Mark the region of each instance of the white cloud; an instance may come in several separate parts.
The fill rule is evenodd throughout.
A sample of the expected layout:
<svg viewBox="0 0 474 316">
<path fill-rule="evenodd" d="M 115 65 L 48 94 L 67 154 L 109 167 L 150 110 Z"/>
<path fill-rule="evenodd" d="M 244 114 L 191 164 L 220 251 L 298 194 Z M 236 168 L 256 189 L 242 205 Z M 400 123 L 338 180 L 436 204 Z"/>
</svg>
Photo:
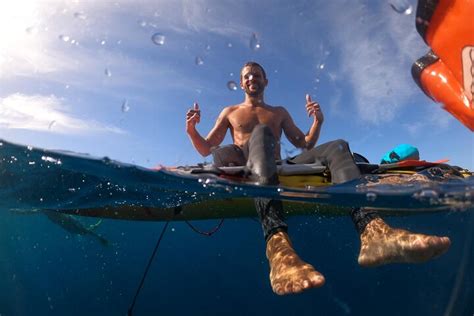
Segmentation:
<svg viewBox="0 0 474 316">
<path fill-rule="evenodd" d="M 403 127 L 414 137 L 421 136 L 425 134 L 428 129 L 432 135 L 438 135 L 444 133 L 449 130 L 449 126 L 455 119 L 451 116 L 437 103 L 433 103 L 428 105 L 424 110 L 425 114 L 423 116 L 425 120 L 419 120 L 415 122 L 405 123 L 404 122 Z"/>
<path fill-rule="evenodd" d="M 122 1 L 113 3 L 106 1 L 74 1 L 59 0 L 45 2 L 32 1 L 18 5 L 8 4 L 0 5 L 0 26 L 10 31 L 0 34 L 0 79 L 9 81 L 13 78 L 32 77 L 45 81 L 65 83 L 84 90 L 113 95 L 116 91 L 102 89 L 104 67 L 110 67 L 113 76 L 107 81 L 108 85 L 126 91 L 125 87 L 153 91 L 153 86 L 144 83 L 152 82 L 164 90 L 171 88 L 182 91 L 193 91 L 203 83 L 198 73 L 181 73 L 180 59 L 176 57 L 177 65 L 170 64 L 168 59 L 159 60 L 150 58 L 149 49 L 161 49 L 151 43 L 150 37 L 153 32 L 164 32 L 167 36 L 166 49 L 169 54 L 183 58 L 185 42 L 194 45 L 213 36 L 224 37 L 235 44 L 239 42 L 247 47 L 251 32 L 258 31 L 260 11 L 273 16 L 277 19 L 284 18 L 285 34 L 284 42 L 300 42 L 298 49 L 312 55 L 317 68 L 327 57 L 327 46 L 340 58 L 338 70 L 323 69 L 338 74 L 335 84 L 348 83 L 355 97 L 344 104 L 355 104 L 360 121 L 378 124 L 392 120 L 417 88 L 410 77 L 410 64 L 422 54 L 423 44 L 414 27 L 414 16 L 396 14 L 387 3 L 368 6 L 352 1 L 345 1 L 305 4 L 304 15 L 292 15 L 296 9 L 283 2 L 264 1 L 256 4 L 244 1 L 226 2 L 211 0 Z M 279 34 L 267 34 L 268 49 L 286 49 L 270 42 Z M 324 25 L 325 34 L 318 35 L 316 25 Z M 117 40 L 121 40 L 122 49 L 112 49 Z M 67 42 L 59 39 L 60 34 L 70 36 Z M 140 33 L 140 19 L 147 25 Z M 99 44 L 102 39 L 107 40 L 105 45 Z M 329 45 L 321 46 L 323 41 L 328 41 Z M 282 51 L 282 59 L 289 52 Z M 134 50 L 128 53 L 125 48 Z"/>
<path fill-rule="evenodd" d="M 148 92 L 156 90 L 151 86 L 142 82 L 151 82 L 163 89 L 174 89 L 182 91 L 193 91 L 201 84 L 202 80 L 197 73 L 184 73 L 180 70 L 183 64 L 178 61 L 185 56 L 187 43 L 194 45 L 209 38 L 209 34 L 221 36 L 237 41 L 248 42 L 251 30 L 244 19 L 244 15 L 237 14 L 238 18 L 231 22 L 226 17 L 244 9 L 239 4 L 233 4 L 234 10 L 218 1 L 195 0 L 127 1 L 111 3 L 107 1 L 77 1 L 55 0 L 45 2 L 30 0 L 25 0 L 16 5 L 12 2 L 0 3 L 0 28 L 4 30 L 0 34 L 0 81 L 13 83 L 30 82 L 24 79 L 30 79 L 71 85 L 76 89 L 97 93 L 115 95 L 116 91 L 102 89 L 102 85 L 106 79 L 109 88 L 136 88 Z M 168 37 L 164 48 L 156 46 L 151 42 L 151 35 L 155 32 L 163 32 Z M 158 51 L 176 59 L 178 65 L 169 63 L 170 58 L 151 58 Z M 113 77 L 107 79 L 104 75 L 104 70 L 109 66 Z M 193 65 L 194 57 L 190 57 L 189 64 Z M 145 27 L 139 26 L 140 22 L 144 22 Z"/>
<path fill-rule="evenodd" d="M 124 134 L 124 130 L 111 126 L 105 126 L 97 122 L 81 120 L 66 113 L 66 108 L 62 100 L 54 96 L 30 95 L 25 95 L 17 93 L 0 99 L 0 127 L 11 129 L 23 129 L 33 131 L 41 131 L 58 133 L 63 134 L 85 134 L 102 132 Z"/>
<path fill-rule="evenodd" d="M 328 28 L 332 45 L 336 46 L 341 58 L 340 66 L 337 72 L 344 74 L 343 81 L 349 84 L 354 94 L 355 102 L 360 117 L 363 121 L 375 124 L 391 121 L 405 104 L 415 93 L 417 88 L 410 75 L 411 64 L 423 54 L 424 47 L 423 40 L 416 32 L 414 24 L 414 15 L 408 16 L 395 13 L 386 2 L 375 4 L 375 8 L 353 2 L 333 2 L 319 12 L 318 18 L 328 21 L 330 26 Z"/>
</svg>

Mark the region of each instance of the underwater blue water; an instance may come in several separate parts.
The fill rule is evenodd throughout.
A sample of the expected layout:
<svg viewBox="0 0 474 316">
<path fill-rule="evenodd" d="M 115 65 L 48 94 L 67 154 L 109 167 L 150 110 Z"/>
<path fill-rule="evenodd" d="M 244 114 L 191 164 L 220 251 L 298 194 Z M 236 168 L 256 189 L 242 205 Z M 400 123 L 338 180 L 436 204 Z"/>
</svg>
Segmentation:
<svg viewBox="0 0 474 316">
<path fill-rule="evenodd" d="M 466 180 L 402 188 L 386 186 L 377 189 L 377 200 L 367 200 L 367 191 L 356 189 L 353 184 L 322 190 L 330 196 L 321 202 L 332 204 L 342 200 L 344 205 L 374 203 L 384 207 L 394 202 L 413 210 L 384 217 L 390 225 L 424 233 L 450 236 L 452 243 L 450 250 L 443 256 L 427 263 L 412 265 L 395 264 L 377 268 L 361 268 L 357 263 L 359 240 L 349 216 L 314 215 L 289 217 L 288 222 L 293 243 L 300 255 L 326 276 L 326 286 L 297 295 L 281 297 L 272 293 L 268 279 L 268 267 L 260 224 L 253 218 L 227 219 L 219 231 L 210 237 L 197 234 L 182 222 L 170 222 L 135 306 L 134 315 L 437 315 L 471 315 L 474 311 L 474 253 L 472 245 L 474 231 L 473 182 L 471 178 Z M 233 196 L 276 196 L 280 193 L 274 188 L 231 184 L 243 190 L 226 191 L 228 185 L 220 180 L 208 181 L 207 186 L 197 179 L 148 170 L 103 159 L 54 152 L 2 142 L 0 184 L 0 271 L 3 281 L 0 285 L 0 315 L 125 315 L 129 307 L 164 223 L 125 220 L 103 219 L 94 231 L 98 235 L 81 235 L 80 228 L 99 223 L 97 218 L 73 217 L 79 227 L 58 221 L 42 209 L 97 207 L 103 205 L 141 205 L 168 207 L 203 199 Z M 204 231 L 217 225 L 217 220 L 201 220 L 192 223 Z M 421 199 L 415 192 L 436 192 L 436 201 Z M 446 210 L 435 213 L 415 210 L 416 206 L 426 209 L 446 206 Z M 99 235 L 109 243 L 100 242 Z"/>
</svg>

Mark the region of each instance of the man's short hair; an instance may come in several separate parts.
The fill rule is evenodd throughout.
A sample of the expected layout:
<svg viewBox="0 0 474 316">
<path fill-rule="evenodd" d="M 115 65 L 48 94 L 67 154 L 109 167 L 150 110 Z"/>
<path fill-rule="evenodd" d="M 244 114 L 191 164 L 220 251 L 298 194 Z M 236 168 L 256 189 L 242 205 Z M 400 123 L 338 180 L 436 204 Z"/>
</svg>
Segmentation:
<svg viewBox="0 0 474 316">
<path fill-rule="evenodd" d="M 242 74 L 242 70 L 246 67 L 257 67 L 261 69 L 259 70 L 261 70 L 265 80 L 266 79 L 267 79 L 265 70 L 264 69 L 259 63 L 251 61 L 248 62 L 243 65 L 241 72 Z"/>
</svg>

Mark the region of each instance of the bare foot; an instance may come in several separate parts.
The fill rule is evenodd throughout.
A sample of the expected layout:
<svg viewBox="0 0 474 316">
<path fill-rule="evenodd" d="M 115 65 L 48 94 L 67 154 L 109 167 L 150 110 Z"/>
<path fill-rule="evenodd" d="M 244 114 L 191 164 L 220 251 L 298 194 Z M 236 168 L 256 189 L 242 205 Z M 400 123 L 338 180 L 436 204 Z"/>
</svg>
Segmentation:
<svg viewBox="0 0 474 316">
<path fill-rule="evenodd" d="M 299 293 L 309 288 L 320 287 L 325 283 L 325 279 L 323 275 L 314 269 L 314 267 L 300 259 L 293 248 L 288 236 L 285 232 L 278 232 L 271 237 L 267 244 L 266 254 L 270 264 L 270 280 L 273 291 L 279 295 L 292 294 Z"/>
<path fill-rule="evenodd" d="M 447 251 L 451 243 L 449 237 L 442 237 L 412 233 L 406 230 L 390 228 L 382 219 L 378 218 L 370 221 L 361 235 L 361 247 L 358 261 L 361 266 L 372 267 L 378 266 L 390 263 L 419 263 L 424 262 L 441 255 Z"/>
</svg>

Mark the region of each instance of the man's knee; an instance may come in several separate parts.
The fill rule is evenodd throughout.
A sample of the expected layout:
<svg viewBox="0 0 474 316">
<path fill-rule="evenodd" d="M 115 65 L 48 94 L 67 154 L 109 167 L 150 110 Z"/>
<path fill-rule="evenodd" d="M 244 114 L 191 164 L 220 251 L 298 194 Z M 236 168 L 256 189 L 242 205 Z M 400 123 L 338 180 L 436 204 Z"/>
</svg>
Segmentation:
<svg viewBox="0 0 474 316">
<path fill-rule="evenodd" d="M 338 139 L 330 142 L 329 143 L 331 147 L 336 149 L 340 151 L 344 151 L 349 150 L 349 146 L 348 142 L 342 139 Z"/>
<path fill-rule="evenodd" d="M 275 146 L 275 138 L 271 129 L 267 125 L 263 124 L 258 124 L 253 130 L 249 142 L 249 150 L 251 151 L 254 149 L 259 148 L 263 146 L 265 151 L 273 158 L 273 153 Z"/>
<path fill-rule="evenodd" d="M 212 151 L 213 160 L 214 162 L 214 166 L 218 167 L 231 166 L 238 166 L 245 165 L 246 162 L 244 158 L 241 149 L 234 145 L 230 145 L 217 148 Z"/>
<path fill-rule="evenodd" d="M 273 138 L 273 135 L 271 130 L 267 125 L 263 124 L 259 124 L 255 126 L 252 132 L 252 136 L 263 135 L 268 137 L 269 136 Z"/>
</svg>

